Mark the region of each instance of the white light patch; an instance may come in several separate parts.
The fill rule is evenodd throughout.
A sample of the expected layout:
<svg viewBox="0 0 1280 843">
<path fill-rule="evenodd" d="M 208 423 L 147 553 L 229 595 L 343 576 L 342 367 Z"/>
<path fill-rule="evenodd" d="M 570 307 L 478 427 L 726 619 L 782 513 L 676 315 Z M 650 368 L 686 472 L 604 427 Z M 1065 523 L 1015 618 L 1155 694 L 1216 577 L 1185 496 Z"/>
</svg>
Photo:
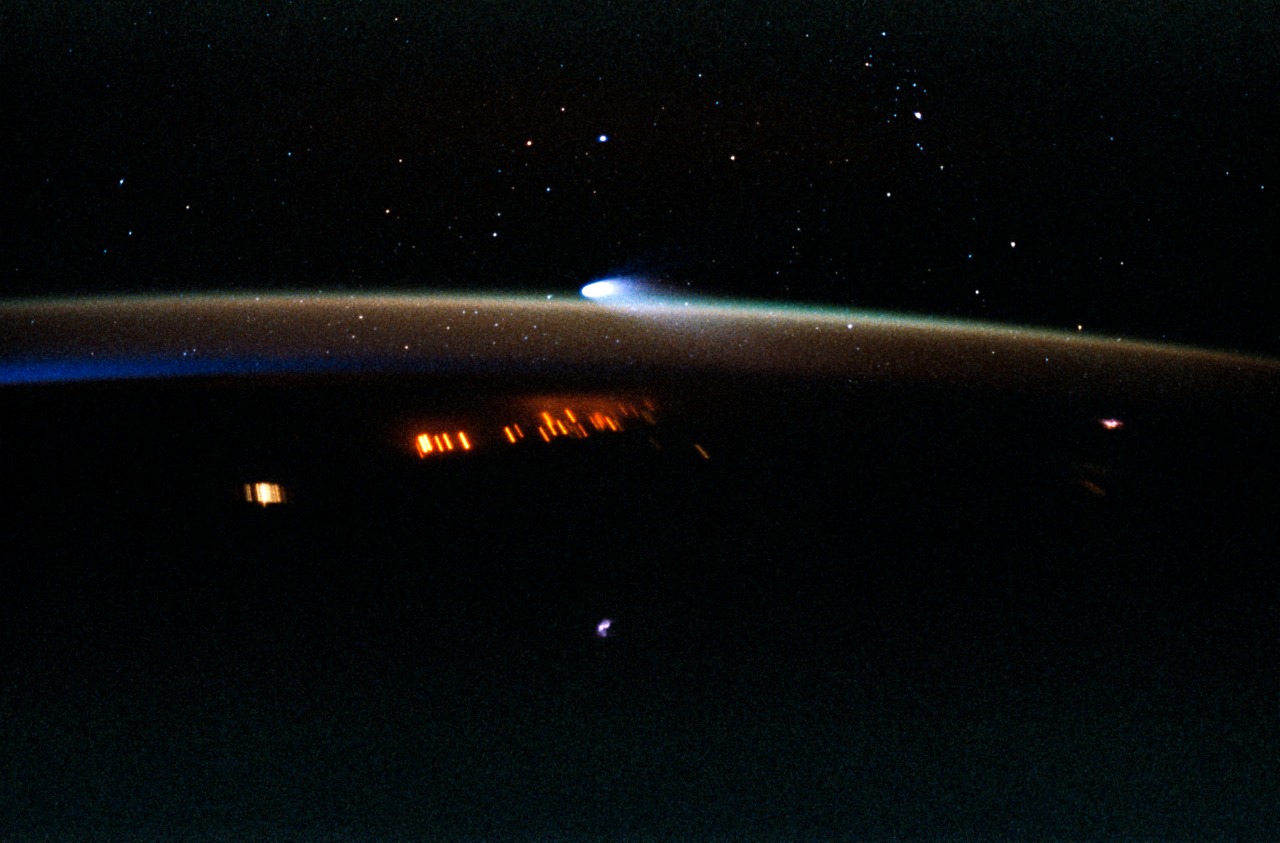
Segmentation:
<svg viewBox="0 0 1280 843">
<path fill-rule="evenodd" d="M 590 299 L 598 300 L 618 297 L 626 293 L 628 285 L 620 279 L 609 278 L 587 284 L 580 290 L 583 296 Z"/>
</svg>

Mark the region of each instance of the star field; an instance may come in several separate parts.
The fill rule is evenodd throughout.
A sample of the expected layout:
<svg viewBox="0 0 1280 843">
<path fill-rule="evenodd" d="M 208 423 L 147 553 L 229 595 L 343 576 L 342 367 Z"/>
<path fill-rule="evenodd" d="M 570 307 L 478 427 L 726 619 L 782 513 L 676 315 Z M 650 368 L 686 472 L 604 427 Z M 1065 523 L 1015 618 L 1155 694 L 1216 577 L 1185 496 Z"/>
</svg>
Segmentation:
<svg viewBox="0 0 1280 843">
<path fill-rule="evenodd" d="M 1280 345 L 1266 288 L 1275 268 L 1273 205 L 1276 55 L 1261 11 L 1218 20 L 1195 4 L 1157 19 L 1136 9 L 905 11 L 870 1 L 859 5 L 804 3 L 780 10 L 743 3 L 669 10 L 629 3 L 594 12 L 569 4 L 498 4 L 462 12 L 391 3 L 334 6 L 224 2 L 177 9 L 160 5 L 51 3 L 19 10 L 3 60 L 5 97 L 24 118 L 8 135 L 9 216 L 0 268 L 6 296 L 159 291 L 394 290 L 572 291 L 592 279 L 625 272 L 705 295 L 791 300 L 1085 329 L 1275 353 Z"/>
</svg>

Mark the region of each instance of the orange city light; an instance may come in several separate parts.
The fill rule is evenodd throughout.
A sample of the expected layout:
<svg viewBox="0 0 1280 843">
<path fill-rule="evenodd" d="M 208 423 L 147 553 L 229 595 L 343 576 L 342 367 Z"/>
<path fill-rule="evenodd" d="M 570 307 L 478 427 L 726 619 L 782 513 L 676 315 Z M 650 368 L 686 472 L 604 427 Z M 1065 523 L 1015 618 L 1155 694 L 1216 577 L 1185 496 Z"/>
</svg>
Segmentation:
<svg viewBox="0 0 1280 843">
<path fill-rule="evenodd" d="M 457 431 L 451 436 L 449 432 L 435 433 L 423 432 L 418 434 L 415 440 L 416 449 L 420 457 L 445 453 L 458 449 L 464 451 L 469 451 L 473 449 L 473 443 L 465 431 Z"/>
<path fill-rule="evenodd" d="M 244 483 L 243 489 L 245 501 L 252 503 L 256 503 L 262 506 L 285 503 L 287 499 L 283 487 L 279 484 L 271 482 Z"/>
</svg>

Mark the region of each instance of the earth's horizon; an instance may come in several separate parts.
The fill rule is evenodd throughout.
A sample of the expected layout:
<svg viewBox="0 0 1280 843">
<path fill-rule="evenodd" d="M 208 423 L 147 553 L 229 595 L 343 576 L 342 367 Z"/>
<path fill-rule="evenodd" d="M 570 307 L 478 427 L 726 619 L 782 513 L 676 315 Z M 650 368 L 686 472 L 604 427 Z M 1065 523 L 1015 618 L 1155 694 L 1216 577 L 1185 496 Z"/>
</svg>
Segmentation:
<svg viewBox="0 0 1280 843">
<path fill-rule="evenodd" d="M 264 294 L 139 296 L 73 300 L 24 300 L 0 304 L 0 334 L 8 338 L 0 352 L 0 384 L 191 376 L 351 372 L 458 372 L 504 368 L 533 371 L 582 367 L 634 371 L 648 368 L 786 375 L 844 375 L 861 380 L 964 381 L 1000 386 L 1132 386 L 1166 391 L 1221 385 L 1224 378 L 1243 384 L 1280 377 L 1280 360 L 1239 353 L 1014 325 L 764 302 L 667 299 L 603 302 L 552 295 L 362 294 Z"/>
</svg>

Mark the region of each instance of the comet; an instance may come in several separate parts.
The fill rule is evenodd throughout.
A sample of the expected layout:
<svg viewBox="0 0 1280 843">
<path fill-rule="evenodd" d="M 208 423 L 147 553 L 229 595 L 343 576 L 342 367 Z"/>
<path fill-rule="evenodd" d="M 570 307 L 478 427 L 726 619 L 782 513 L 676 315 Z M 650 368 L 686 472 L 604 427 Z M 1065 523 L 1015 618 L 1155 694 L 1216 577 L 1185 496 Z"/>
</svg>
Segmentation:
<svg viewBox="0 0 1280 843">
<path fill-rule="evenodd" d="M 670 291 L 648 279 L 637 276 L 618 275 L 595 280 L 585 285 L 580 291 L 583 297 L 601 305 L 628 307 L 651 305 L 670 305 L 677 302 Z"/>
<path fill-rule="evenodd" d="M 612 277 L 591 282 L 587 284 L 580 290 L 583 297 L 594 300 L 602 300 L 615 299 L 627 295 L 632 286 L 625 278 L 617 277 Z"/>
</svg>

